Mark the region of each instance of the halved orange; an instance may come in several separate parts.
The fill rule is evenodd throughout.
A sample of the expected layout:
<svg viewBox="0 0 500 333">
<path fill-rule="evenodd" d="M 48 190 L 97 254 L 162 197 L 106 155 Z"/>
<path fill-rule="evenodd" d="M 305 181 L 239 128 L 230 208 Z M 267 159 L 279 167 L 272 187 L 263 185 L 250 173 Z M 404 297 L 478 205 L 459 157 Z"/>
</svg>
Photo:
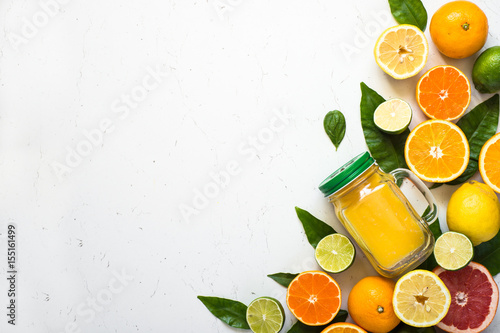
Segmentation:
<svg viewBox="0 0 500 333">
<path fill-rule="evenodd" d="M 335 280 L 325 272 L 319 271 L 308 271 L 300 274 L 292 280 L 287 289 L 286 302 L 291 312 L 298 320 L 307 325 L 314 326 L 326 325 L 336 316 L 340 308 L 341 302 L 341 291 L 339 286 Z"/>
<path fill-rule="evenodd" d="M 500 133 L 497 133 L 484 144 L 480 152 L 479 159 L 479 167 L 480 173 L 485 183 L 489 185 L 495 192 L 500 193 Z"/>
<path fill-rule="evenodd" d="M 460 128 L 456 125 L 448 121 L 440 120 L 429 120 L 423 122 L 413 129 L 406 140 L 405 149 L 405 159 L 408 166 L 419 178 L 425 181 L 441 183 L 450 181 L 456 179 L 463 173 L 467 166 L 470 152 L 467 138 Z"/>
<path fill-rule="evenodd" d="M 344 322 L 339 322 L 341 323 L 335 323 L 325 328 L 321 333 L 367 333 L 365 330 L 358 326 L 353 324 Z"/>
<path fill-rule="evenodd" d="M 462 116 L 470 103 L 471 97 L 471 89 L 469 80 L 460 70 L 453 66 L 437 66 L 432 68 L 423 75 L 418 82 L 416 89 L 416 98 L 419 105 L 423 112 L 429 117 L 434 119 L 449 120 L 455 120 Z"/>
<path fill-rule="evenodd" d="M 422 70 L 426 63 L 429 51 L 427 41 L 425 36 L 421 30 L 415 26 L 406 24 L 402 24 L 385 30 L 377 40 L 374 51 L 375 59 L 379 67 L 385 72 L 396 79 L 403 79 L 411 77 L 415 75 Z"/>
</svg>

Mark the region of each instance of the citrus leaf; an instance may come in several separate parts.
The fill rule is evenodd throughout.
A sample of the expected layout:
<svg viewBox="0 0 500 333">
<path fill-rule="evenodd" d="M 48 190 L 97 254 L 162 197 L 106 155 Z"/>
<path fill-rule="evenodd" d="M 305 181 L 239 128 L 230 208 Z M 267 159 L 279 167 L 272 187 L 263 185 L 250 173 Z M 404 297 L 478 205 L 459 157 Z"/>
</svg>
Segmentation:
<svg viewBox="0 0 500 333">
<path fill-rule="evenodd" d="M 473 109 L 462 117 L 456 124 L 462 129 L 469 142 L 470 150 L 470 157 L 477 161 L 479 158 L 480 151 L 485 142 L 495 134 L 497 130 L 499 115 L 499 95 L 495 93 L 495 95 L 478 105 Z"/>
<path fill-rule="evenodd" d="M 296 212 L 298 217 L 302 224 L 306 234 L 308 240 L 311 245 L 315 248 L 321 239 L 330 234 L 336 233 L 336 231 L 329 225 L 322 221 L 318 219 L 308 212 L 298 207 L 295 207 Z"/>
<path fill-rule="evenodd" d="M 335 317 L 331 322 L 325 325 L 319 326 L 310 326 L 306 325 L 299 321 L 297 321 L 287 333 L 320 333 L 323 329 L 332 324 L 338 322 L 345 322 L 348 316 L 348 312 L 345 310 L 341 309 Z"/>
<path fill-rule="evenodd" d="M 478 164 L 479 154 L 481 149 L 487 140 L 491 138 L 497 131 L 499 116 L 499 95 L 497 94 L 478 105 L 473 109 L 462 117 L 456 124 L 461 128 L 468 140 L 470 149 L 470 155 L 469 162 L 465 171 L 456 179 L 445 184 L 458 185 L 463 183 L 472 177 L 478 170 Z"/>
<path fill-rule="evenodd" d="M 324 119 L 324 128 L 327 134 L 337 150 L 345 135 L 346 129 L 346 123 L 344 115 L 338 110 L 334 110 L 327 113 Z"/>
<path fill-rule="evenodd" d="M 232 327 L 246 329 L 250 329 L 250 328 L 246 320 L 246 316 L 247 306 L 240 302 L 228 299 L 215 297 L 201 296 L 196 297 L 202 302 L 213 315 L 225 323 Z"/>
<path fill-rule="evenodd" d="M 416 269 L 420 269 L 427 270 L 431 271 L 438 265 L 433 254 L 432 254 Z M 429 229 L 430 229 L 436 241 L 442 234 L 440 227 L 439 219 L 436 219 L 433 223 L 429 225 Z M 429 213 L 430 207 L 427 207 L 422 216 L 424 216 Z"/>
<path fill-rule="evenodd" d="M 410 24 L 418 27 L 420 30 L 425 31 L 427 24 L 427 19 L 428 19 L 426 10 L 421 0 L 389 0 L 389 3 L 392 14 L 398 23 L 403 24 Z"/>
<path fill-rule="evenodd" d="M 500 272 L 500 232 L 494 238 L 487 242 L 482 243 L 474 247 L 474 256 L 473 261 L 474 261 L 483 265 L 488 269 L 492 276 L 494 276 Z"/>
<path fill-rule="evenodd" d="M 287 288 L 290 283 L 298 274 L 286 273 L 274 273 L 276 274 L 271 274 L 267 275 L 267 276 L 286 288 Z"/>
<path fill-rule="evenodd" d="M 386 173 L 398 168 L 408 168 L 404 156 L 404 146 L 407 138 L 410 132 L 407 128 L 403 133 L 396 135 L 385 134 L 377 128 L 374 122 L 373 117 L 374 112 L 379 105 L 386 100 L 361 81 L 361 88 L 362 94 L 360 106 L 361 114 L 361 122 L 366 143 L 371 154 L 378 164 Z"/>
</svg>

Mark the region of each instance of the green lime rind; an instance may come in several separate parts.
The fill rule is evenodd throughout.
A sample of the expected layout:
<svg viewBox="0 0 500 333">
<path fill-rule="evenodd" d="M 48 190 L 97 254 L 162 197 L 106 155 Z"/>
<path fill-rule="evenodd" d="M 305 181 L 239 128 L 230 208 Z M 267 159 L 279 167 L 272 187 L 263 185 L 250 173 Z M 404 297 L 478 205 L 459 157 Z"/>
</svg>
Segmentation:
<svg viewBox="0 0 500 333">
<path fill-rule="evenodd" d="M 252 332 L 257 333 L 278 333 L 283 328 L 285 317 L 284 308 L 278 300 L 270 297 L 259 297 L 251 302 L 246 313 L 246 320 Z"/>
<path fill-rule="evenodd" d="M 473 258 L 474 254 L 474 250 L 472 242 L 468 237 L 461 233 L 451 231 L 443 233 L 436 241 L 434 248 L 434 255 L 438 265 L 447 270 L 451 270 L 453 271 L 458 270 L 468 265 Z"/>
<path fill-rule="evenodd" d="M 476 89 L 482 93 L 493 93 L 500 90 L 500 46 L 495 46 L 487 49 L 483 52 L 480 55 L 475 61 L 472 72 L 472 80 Z"/>
<path fill-rule="evenodd" d="M 410 105 L 403 100 L 396 98 L 390 99 L 380 104 L 374 111 L 373 118 L 374 123 L 377 128 L 385 133 L 395 135 L 400 134 L 406 130 L 411 122 L 413 116 L 413 112 Z"/>
<path fill-rule="evenodd" d="M 350 267 L 353 263 L 355 258 L 356 252 L 355 248 L 349 238 L 341 234 L 336 233 L 325 236 L 318 244 L 315 251 L 315 259 L 320 267 L 327 272 L 334 273 L 339 273 L 344 271 Z"/>
</svg>

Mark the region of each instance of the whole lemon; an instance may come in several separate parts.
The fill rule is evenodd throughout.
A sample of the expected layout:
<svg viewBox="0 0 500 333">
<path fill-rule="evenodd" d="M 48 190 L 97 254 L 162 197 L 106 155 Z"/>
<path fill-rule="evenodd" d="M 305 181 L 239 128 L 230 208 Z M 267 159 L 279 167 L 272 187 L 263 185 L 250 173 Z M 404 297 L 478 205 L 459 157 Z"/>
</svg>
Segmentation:
<svg viewBox="0 0 500 333">
<path fill-rule="evenodd" d="M 500 229 L 500 205 L 497 197 L 495 193 L 488 185 L 474 181 L 469 181 L 454 192 L 449 201 L 447 209 L 447 223 L 450 230 L 462 233 L 469 237 L 475 246 L 492 239 L 496 235 Z"/>
<path fill-rule="evenodd" d="M 482 10 L 472 2 L 466 1 L 452 1 L 444 5 L 436 11 L 431 20 L 430 27 L 430 33 L 433 41 L 441 53 L 451 58 L 460 59 L 470 56 L 480 50 L 485 44 L 488 34 L 488 21 L 486 16 Z"/>
</svg>

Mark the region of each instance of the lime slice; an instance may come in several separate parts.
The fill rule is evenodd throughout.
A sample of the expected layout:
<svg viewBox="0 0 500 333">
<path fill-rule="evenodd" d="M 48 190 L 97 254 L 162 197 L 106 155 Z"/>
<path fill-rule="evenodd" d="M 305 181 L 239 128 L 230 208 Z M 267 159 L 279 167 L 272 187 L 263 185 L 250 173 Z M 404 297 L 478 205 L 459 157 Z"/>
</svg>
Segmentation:
<svg viewBox="0 0 500 333">
<path fill-rule="evenodd" d="M 332 234 L 325 237 L 318 243 L 315 252 L 315 258 L 321 268 L 327 272 L 336 273 L 342 272 L 351 266 L 354 261 L 355 255 L 355 248 L 349 238 L 341 234 L 335 233 L 337 234 Z"/>
<path fill-rule="evenodd" d="M 443 268 L 447 270 L 458 270 L 468 265 L 473 257 L 473 245 L 469 238 L 463 234 L 456 232 L 445 232 L 436 241 L 434 249 L 434 255 L 437 263 Z"/>
<path fill-rule="evenodd" d="M 269 297 L 260 297 L 251 302 L 247 309 L 246 318 L 252 332 L 257 333 L 277 333 L 282 329 L 284 322 L 285 315 L 284 314 L 284 310 L 280 302 L 273 298 Z"/>
<path fill-rule="evenodd" d="M 377 127 L 384 132 L 391 134 L 397 134 L 401 133 L 406 130 L 410 123 L 412 118 L 412 111 L 410 105 L 406 102 L 400 99 L 395 98 L 386 101 L 380 104 L 377 108 L 374 113 L 374 122 Z"/>
</svg>

